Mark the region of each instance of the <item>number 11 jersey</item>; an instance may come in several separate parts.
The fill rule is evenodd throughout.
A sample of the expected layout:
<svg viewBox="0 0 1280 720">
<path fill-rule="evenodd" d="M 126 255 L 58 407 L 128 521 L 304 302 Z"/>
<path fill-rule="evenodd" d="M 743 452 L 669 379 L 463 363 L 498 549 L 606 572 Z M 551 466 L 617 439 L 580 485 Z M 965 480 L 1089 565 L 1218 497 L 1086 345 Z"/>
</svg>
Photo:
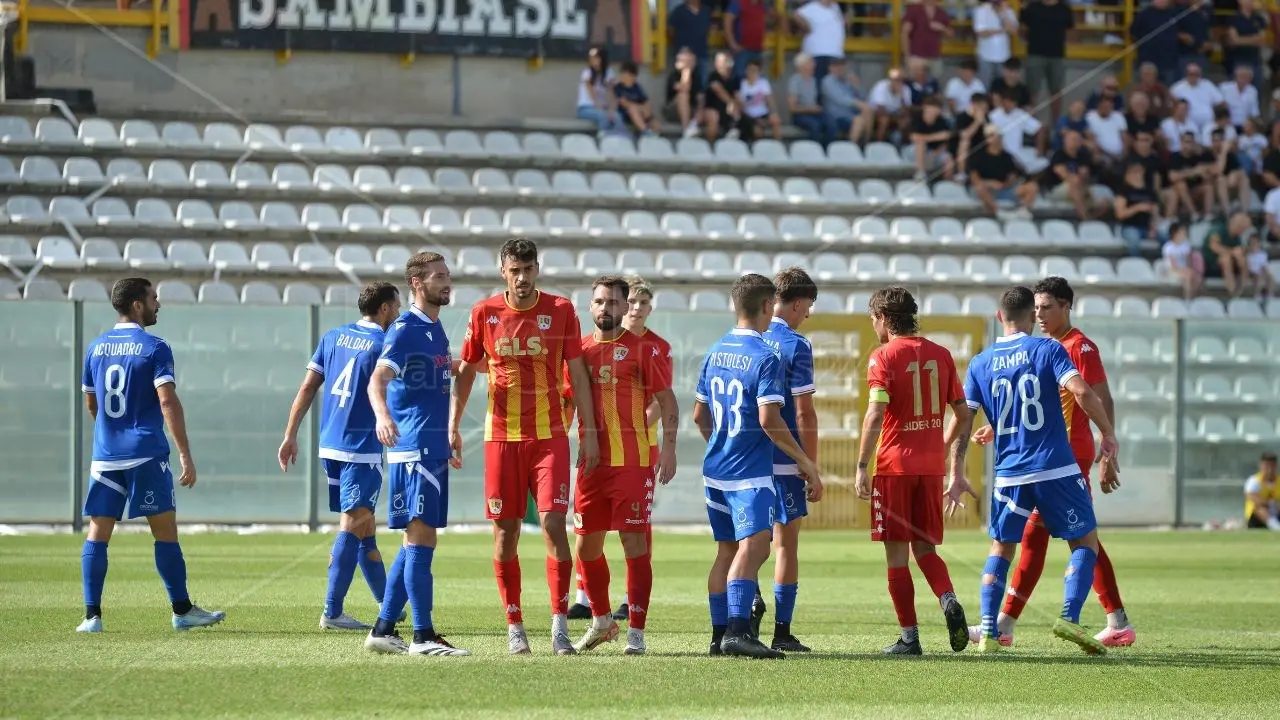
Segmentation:
<svg viewBox="0 0 1280 720">
<path fill-rule="evenodd" d="M 964 397 L 952 356 L 947 349 L 922 337 L 911 336 L 892 339 L 872 352 L 868 365 L 867 378 L 871 401 L 886 404 L 875 469 L 876 475 L 901 475 L 939 477 L 945 475 L 944 417 L 947 406 Z"/>
</svg>

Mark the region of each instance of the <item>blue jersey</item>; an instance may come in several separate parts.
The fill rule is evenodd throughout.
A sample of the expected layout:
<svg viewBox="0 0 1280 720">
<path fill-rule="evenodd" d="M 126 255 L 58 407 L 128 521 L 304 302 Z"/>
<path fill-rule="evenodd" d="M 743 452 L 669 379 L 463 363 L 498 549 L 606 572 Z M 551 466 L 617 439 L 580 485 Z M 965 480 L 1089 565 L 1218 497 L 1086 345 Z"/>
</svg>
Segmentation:
<svg viewBox="0 0 1280 720">
<path fill-rule="evenodd" d="M 137 323 L 117 323 L 113 329 L 93 340 L 86 350 L 82 380 L 82 391 L 97 396 L 98 412 L 95 420 L 93 461 L 128 461 L 164 457 L 169 451 L 157 390 L 161 386 L 175 382 L 173 353 L 166 341 L 148 333 Z"/>
<path fill-rule="evenodd" d="M 388 408 L 398 427 L 399 440 L 391 452 L 419 452 L 442 461 L 450 457 L 448 437 L 452 365 L 448 339 L 442 323 L 432 320 L 418 308 L 412 307 L 395 321 L 388 332 L 377 364 L 391 369 L 396 374 L 387 391 Z"/>
<path fill-rule="evenodd" d="M 796 420 L 796 397 L 815 393 L 814 367 L 811 343 L 802 335 L 794 330 L 782 319 L 775 317 L 763 336 L 767 344 L 776 350 L 781 360 L 784 385 L 784 403 L 781 410 L 783 420 L 798 444 L 800 440 Z M 774 455 L 775 475 L 798 475 L 798 470 L 793 459 L 775 447 Z"/>
<path fill-rule="evenodd" d="M 964 390 L 969 408 L 983 410 L 994 430 L 996 488 L 1051 480 L 1080 474 L 1069 440 L 1057 390 L 1079 374 L 1062 344 L 1052 338 L 1035 338 L 1019 333 L 1011 336 L 998 338 L 994 344 L 972 359 L 968 367 Z"/>
<path fill-rule="evenodd" d="M 382 449 L 376 435 L 376 422 L 367 391 L 369 381 L 383 345 L 385 331 L 375 323 L 363 320 L 330 330 L 321 340 L 307 368 L 323 377 L 319 451 L 320 458 L 359 463 L 382 463 Z"/>
<path fill-rule="evenodd" d="M 710 407 L 716 422 L 703 461 L 704 484 L 708 487 L 729 491 L 756 488 L 773 488 L 773 445 L 760 426 L 757 408 L 762 405 L 784 403 L 784 382 L 782 361 L 760 334 L 750 329 L 736 328 L 717 342 L 704 358 L 696 390 L 696 399 Z"/>
</svg>

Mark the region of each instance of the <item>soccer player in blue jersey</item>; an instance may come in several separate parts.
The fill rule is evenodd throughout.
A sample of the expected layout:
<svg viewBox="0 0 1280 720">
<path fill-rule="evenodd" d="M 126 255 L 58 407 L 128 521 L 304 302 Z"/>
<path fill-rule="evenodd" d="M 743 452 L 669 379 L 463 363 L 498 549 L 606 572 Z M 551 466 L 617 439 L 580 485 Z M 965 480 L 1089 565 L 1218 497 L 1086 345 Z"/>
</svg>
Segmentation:
<svg viewBox="0 0 1280 720">
<path fill-rule="evenodd" d="M 799 443 L 808 457 L 816 464 L 818 449 L 818 431 L 813 399 L 815 388 L 813 354 L 809 341 L 798 332 L 817 297 L 817 287 L 809 275 L 800 267 L 791 267 L 777 273 L 774 278 L 776 295 L 771 322 L 763 337 L 779 354 L 784 378 L 782 417 L 790 433 Z M 805 483 L 798 475 L 798 467 L 781 449 L 775 448 L 773 472 L 777 497 L 776 521 L 774 529 L 775 573 L 773 590 L 775 602 L 775 624 L 771 648 L 782 651 L 805 652 L 811 650 L 791 634 L 791 625 L 798 588 L 798 539 L 802 519 L 808 514 Z M 767 610 L 757 583 L 757 591 L 752 609 L 753 632 L 759 637 L 759 622 Z"/>
<path fill-rule="evenodd" d="M 344 612 L 344 600 L 359 564 L 376 602 L 381 602 L 385 592 L 386 574 L 376 543 L 375 511 L 382 484 L 382 449 L 375 432 L 375 418 L 366 390 L 383 347 L 385 330 L 399 314 L 400 302 L 397 288 L 391 283 L 377 282 L 364 285 L 358 299 L 361 320 L 328 331 L 318 344 L 291 408 L 277 461 L 284 472 L 298 457 L 297 432 L 317 392 L 322 392 L 319 453 L 328 482 L 330 511 L 340 513 L 340 526 L 330 556 L 325 604 L 319 623 L 321 630 L 362 630 L 371 628 Z"/>
<path fill-rule="evenodd" d="M 185 561 L 178 541 L 173 478 L 170 468 L 170 447 L 164 430 L 167 426 L 177 446 L 181 468 L 179 485 L 190 488 L 197 482 L 196 468 L 190 451 L 183 408 L 177 396 L 173 352 L 166 342 L 143 329 L 156 323 L 160 306 L 154 286 L 144 278 L 125 278 L 114 283 L 110 298 L 120 322 L 87 346 L 82 381 L 86 407 L 94 422 L 94 444 L 90 470 L 91 482 L 82 512 L 91 519 L 82 552 L 82 571 L 85 617 L 76 632 L 102 633 L 102 594 L 108 566 L 107 548 L 115 526 L 128 507 L 129 518 L 146 517 L 154 538 L 155 564 L 168 593 L 172 608 L 172 625 L 177 631 L 216 624 L 224 619 L 224 612 L 204 610 L 192 604 L 188 594 Z"/>
<path fill-rule="evenodd" d="M 433 619 L 433 578 L 431 568 L 439 529 L 447 526 L 449 465 L 457 460 L 452 458 L 448 431 L 453 366 L 448 339 L 439 320 L 440 308 L 450 303 L 452 277 L 442 256 L 433 252 L 418 252 L 406 262 L 405 277 L 410 290 L 412 306 L 395 321 L 388 333 L 368 387 L 379 441 L 388 448 L 389 480 L 388 527 L 404 530 L 403 544 L 393 563 L 377 622 L 365 642 L 365 647 L 376 652 L 436 656 L 466 656 L 471 652 L 451 645 L 435 631 Z M 407 601 L 412 609 L 413 642 L 407 646 L 395 633 L 395 625 Z"/>
<path fill-rule="evenodd" d="M 797 467 L 797 474 L 806 484 L 806 500 L 816 503 L 823 495 L 816 464 L 806 455 L 781 416 L 786 385 L 781 358 L 762 336 L 772 319 L 776 288 L 767 277 L 747 273 L 734 283 L 731 294 L 738 325 L 716 343 L 704 358 L 697 386 L 693 418 L 708 446 L 704 457 L 703 476 L 708 517 L 719 548 L 707 581 L 713 635 L 710 653 L 774 659 L 785 657 L 782 652 L 763 645 L 752 631 L 750 613 L 759 568 L 769 556 L 771 536 L 777 513 L 773 468 L 775 444 Z"/>
<path fill-rule="evenodd" d="M 983 652 L 999 652 L 997 619 L 1010 565 L 1032 511 L 1037 509 L 1050 535 L 1066 540 L 1071 550 L 1065 581 L 1065 596 L 1060 618 L 1054 623 L 1053 634 L 1078 645 L 1089 654 L 1103 654 L 1107 648 L 1079 625 L 1079 615 L 1092 586 L 1098 543 L 1095 516 L 1085 480 L 1075 460 L 1059 404 L 1058 387 L 1068 390 L 1103 435 L 1100 448 L 1104 472 L 1113 469 L 1119 444 L 1100 399 L 1076 369 L 1063 345 L 1051 337 L 1030 337 L 1035 321 L 1035 296 L 1030 289 L 1016 285 L 1001 296 L 998 317 L 1006 334 L 970 361 L 963 390 L 970 409 L 982 409 L 994 426 L 996 462 L 989 531 L 993 541 L 982 577 L 981 595 L 982 635 L 978 649 Z M 956 442 L 952 447 L 953 473 L 962 471 L 973 420 L 953 417 Z"/>
</svg>

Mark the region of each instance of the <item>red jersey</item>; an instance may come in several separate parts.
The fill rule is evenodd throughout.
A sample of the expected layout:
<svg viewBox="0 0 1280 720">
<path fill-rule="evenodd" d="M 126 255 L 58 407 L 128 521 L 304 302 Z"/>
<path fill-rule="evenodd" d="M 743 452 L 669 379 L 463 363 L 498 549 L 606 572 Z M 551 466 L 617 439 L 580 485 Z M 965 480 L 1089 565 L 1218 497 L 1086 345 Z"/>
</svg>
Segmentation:
<svg viewBox="0 0 1280 720">
<path fill-rule="evenodd" d="M 643 333 L 638 334 L 643 351 L 657 360 L 659 366 L 657 370 L 661 373 L 655 391 L 671 388 L 673 381 L 673 352 L 670 343 L 653 331 L 646 328 Z M 648 435 L 651 448 L 651 464 L 657 464 L 659 438 L 658 425 L 654 422 L 648 426 Z M 646 402 L 646 405 L 653 400 L 651 396 Z"/>
<path fill-rule="evenodd" d="M 473 364 L 488 358 L 488 402 L 485 426 L 485 441 L 542 440 L 567 436 L 556 386 L 564 362 L 581 357 L 581 331 L 576 312 L 569 299 L 540 292 L 534 305 L 526 310 L 517 310 L 508 304 L 503 293 L 482 301 L 473 307 L 461 350 L 461 360 Z"/>
<path fill-rule="evenodd" d="M 868 366 L 867 379 L 872 401 L 887 403 L 877 454 L 876 475 L 941 476 L 945 474 L 944 415 L 947 407 L 964 396 L 952 356 L 948 350 L 924 338 L 912 336 L 892 339 L 872 352 Z"/>
<path fill-rule="evenodd" d="M 1078 463 L 1087 466 L 1092 464 L 1095 456 L 1094 436 L 1087 413 L 1077 403 L 1073 394 L 1064 387 L 1059 388 L 1060 399 L 1070 445 Z M 1091 386 L 1106 382 L 1107 378 L 1097 345 L 1093 343 L 1077 328 L 1072 328 L 1060 341 L 1083 380 Z"/>
<path fill-rule="evenodd" d="M 666 358 L 656 352 L 656 345 L 626 330 L 614 341 L 597 340 L 593 334 L 581 338 L 582 355 L 590 376 L 593 404 L 598 432 L 601 466 L 651 468 L 650 430 L 645 421 L 646 409 L 654 393 L 671 388 L 671 377 Z M 571 402 L 572 390 L 566 367 L 566 402 Z"/>
</svg>

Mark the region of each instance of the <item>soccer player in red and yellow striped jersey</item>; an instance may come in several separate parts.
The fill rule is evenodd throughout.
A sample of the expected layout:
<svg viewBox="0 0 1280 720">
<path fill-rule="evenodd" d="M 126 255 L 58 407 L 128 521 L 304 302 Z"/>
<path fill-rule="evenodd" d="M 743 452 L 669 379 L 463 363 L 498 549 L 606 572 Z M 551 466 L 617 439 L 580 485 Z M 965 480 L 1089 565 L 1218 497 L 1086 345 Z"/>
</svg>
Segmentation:
<svg viewBox="0 0 1280 720">
<path fill-rule="evenodd" d="M 567 615 L 572 564 L 565 523 L 569 490 L 569 447 L 558 390 L 563 365 L 568 367 L 578 413 L 588 421 L 581 423 L 579 465 L 590 471 L 600 462 L 589 377 L 581 355 L 580 328 L 575 309 L 567 299 L 539 292 L 535 285 L 538 272 L 538 251 L 534 242 L 518 237 L 503 244 L 499 251 L 500 272 L 508 284 L 505 293 L 479 302 L 473 307 L 463 344 L 451 416 L 450 438 L 455 462 L 461 461 L 460 422 L 480 363 L 486 363 L 489 377 L 485 427 L 484 476 L 487 517 L 494 521 L 495 543 L 494 565 L 498 588 L 507 613 L 509 650 L 513 655 L 530 652 L 520 604 L 521 574 L 517 552 L 520 529 L 530 492 L 534 493 L 550 553 L 546 560 L 546 574 L 552 602 L 552 641 L 557 655 L 575 653 L 568 636 Z"/>
</svg>

